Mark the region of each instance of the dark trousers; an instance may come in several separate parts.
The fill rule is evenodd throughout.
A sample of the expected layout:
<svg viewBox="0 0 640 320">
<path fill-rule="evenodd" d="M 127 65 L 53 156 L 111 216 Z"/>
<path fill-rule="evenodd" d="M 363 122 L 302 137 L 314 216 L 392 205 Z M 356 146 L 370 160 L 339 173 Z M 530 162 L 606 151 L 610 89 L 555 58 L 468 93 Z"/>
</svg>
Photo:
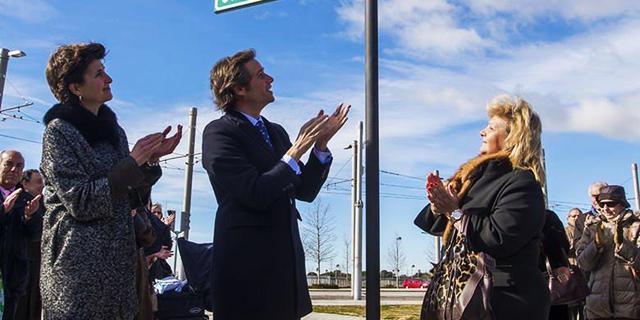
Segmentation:
<svg viewBox="0 0 640 320">
<path fill-rule="evenodd" d="M 26 295 L 21 297 L 18 304 L 16 314 L 16 319 L 25 320 L 41 320 L 41 315 L 42 303 L 39 286 L 40 278 L 39 274 L 40 270 L 40 261 L 32 261 L 29 265 L 29 277 Z"/>
<path fill-rule="evenodd" d="M 3 320 L 19 320 L 16 316 L 17 309 L 18 303 L 21 297 L 5 297 L 4 312 L 3 316 Z"/>
</svg>

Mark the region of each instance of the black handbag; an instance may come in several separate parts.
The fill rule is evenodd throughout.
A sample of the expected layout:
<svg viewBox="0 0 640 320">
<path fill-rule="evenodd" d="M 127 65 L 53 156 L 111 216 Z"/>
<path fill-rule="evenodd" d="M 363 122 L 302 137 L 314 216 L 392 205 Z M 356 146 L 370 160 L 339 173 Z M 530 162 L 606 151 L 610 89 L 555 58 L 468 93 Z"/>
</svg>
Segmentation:
<svg viewBox="0 0 640 320">
<path fill-rule="evenodd" d="M 434 275 L 423 300 L 421 315 L 421 320 L 493 320 L 494 316 L 490 302 L 493 288 L 493 273 L 495 269 L 495 258 L 485 253 L 472 251 L 468 246 L 464 232 L 455 231 L 445 249 L 443 257 L 434 268 Z M 463 219 L 465 229 L 468 219 Z"/>
</svg>

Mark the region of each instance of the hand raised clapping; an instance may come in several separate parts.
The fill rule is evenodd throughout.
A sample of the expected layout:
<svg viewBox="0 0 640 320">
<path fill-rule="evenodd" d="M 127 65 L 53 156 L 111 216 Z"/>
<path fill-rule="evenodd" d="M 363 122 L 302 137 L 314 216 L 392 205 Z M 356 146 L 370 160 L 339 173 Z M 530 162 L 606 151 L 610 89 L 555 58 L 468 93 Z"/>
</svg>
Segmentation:
<svg viewBox="0 0 640 320">
<path fill-rule="evenodd" d="M 4 212 L 7 214 L 12 210 L 18 197 L 23 190 L 22 188 L 18 188 L 15 190 L 5 198 L 3 202 Z"/>
<path fill-rule="evenodd" d="M 452 185 L 449 184 L 446 188 L 439 177 L 433 173 L 430 173 L 427 177 L 427 182 L 426 189 L 428 198 L 431 203 L 431 211 L 437 214 L 444 214 L 448 216 L 452 212 L 459 208 L 459 199 Z"/>
<path fill-rule="evenodd" d="M 301 128 L 297 138 L 293 145 L 287 152 L 288 155 L 297 160 L 299 160 L 302 155 L 308 151 L 311 146 L 315 144 L 317 150 L 326 151 L 328 143 L 333 137 L 343 126 L 347 120 L 351 105 L 340 103 L 336 108 L 332 115 L 327 116 L 322 109 L 318 115 L 306 122 Z"/>
<path fill-rule="evenodd" d="M 350 110 L 351 106 L 343 103 L 340 103 L 336 108 L 334 112 L 328 119 L 322 128 L 316 140 L 315 147 L 322 151 L 327 150 L 327 145 L 329 141 L 342 127 L 348 119 L 348 114 Z"/>
<path fill-rule="evenodd" d="M 130 153 L 131 156 L 139 166 L 147 162 L 156 162 L 163 156 L 172 153 L 180 142 L 182 134 L 182 126 L 178 125 L 177 131 L 171 138 L 166 138 L 166 136 L 171 130 L 171 126 L 168 126 L 162 133 L 154 133 L 146 136 L 137 141 Z"/>
</svg>

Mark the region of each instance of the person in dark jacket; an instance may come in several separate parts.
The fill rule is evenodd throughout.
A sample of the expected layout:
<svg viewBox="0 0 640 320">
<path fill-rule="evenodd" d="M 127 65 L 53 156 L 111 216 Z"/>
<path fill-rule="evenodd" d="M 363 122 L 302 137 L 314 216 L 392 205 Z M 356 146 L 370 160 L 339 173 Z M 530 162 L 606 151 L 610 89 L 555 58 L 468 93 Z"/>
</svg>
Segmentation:
<svg viewBox="0 0 640 320">
<path fill-rule="evenodd" d="M 162 175 L 157 162 L 161 157 L 174 151 L 181 138 L 181 126 L 173 137 L 166 138 L 172 127 L 139 139 L 130 151 L 125 131 L 119 125 L 115 114 L 105 103 L 113 98 L 110 87 L 112 80 L 101 61 L 107 50 L 99 43 L 62 45 L 51 55 L 45 72 L 50 89 L 59 102 L 47 111 L 44 117 L 45 129 L 43 139 L 41 172 L 45 180 L 44 198 L 47 210 L 45 215 L 42 242 L 41 288 L 44 319 L 117 319 L 132 320 L 137 313 L 137 301 L 135 287 L 135 265 L 136 245 L 131 209 L 146 203 L 151 187 Z"/>
<path fill-rule="evenodd" d="M 561 221 L 556 214 L 556 213 L 550 210 L 546 210 L 546 218 L 542 233 L 542 249 L 539 264 L 539 268 L 543 273 L 548 274 L 546 263 L 548 259 L 550 267 L 556 275 L 560 281 L 568 281 L 570 274 L 568 254 L 570 248 L 570 244 Z M 549 320 L 568 320 L 570 317 L 568 305 L 553 305 L 550 309 Z"/>
<path fill-rule="evenodd" d="M 42 217 L 39 211 L 41 195 L 34 196 L 29 193 L 19 184 L 24 166 L 24 158 L 17 150 L 0 151 L 0 200 L 2 204 L 0 208 L 0 270 L 2 274 L 4 285 L 4 307 L 3 320 L 22 319 L 17 317 L 18 306 L 28 293 L 30 261 L 28 255 L 28 247 L 30 242 L 36 240 L 40 237 L 40 231 L 42 227 Z"/>
<path fill-rule="evenodd" d="M 225 112 L 222 117 L 209 123 L 204 130 L 202 151 L 203 165 L 209 176 L 218 204 L 215 221 L 213 263 L 213 309 L 215 320 L 240 319 L 263 319 L 286 320 L 298 319 L 312 311 L 306 280 L 305 259 L 298 227 L 299 214 L 296 208 L 296 199 L 308 202 L 314 201 L 328 175 L 332 157 L 326 145 L 346 121 L 350 106 L 341 104 L 330 117 L 321 112 L 303 126 L 296 141 L 292 144 L 285 130 L 279 125 L 266 120 L 260 113 L 274 98 L 271 88 L 273 78 L 267 74 L 256 59 L 254 50 L 247 50 L 219 60 L 211 71 L 211 86 L 218 108 Z M 261 280 L 259 286 L 249 289 L 238 286 L 249 275 Z M 313 145 L 308 162 L 304 165 L 300 159 Z"/>
<path fill-rule="evenodd" d="M 627 199 L 624 187 L 617 185 L 609 185 L 602 188 L 597 196 L 598 206 L 598 216 L 586 222 L 584 232 L 577 246 L 578 263 L 581 268 L 591 273 L 588 282 L 590 293 L 586 300 L 585 311 L 587 319 L 594 320 L 605 320 L 614 319 L 619 320 L 640 319 L 640 243 L 640 219 L 630 208 L 630 204 Z"/>
<path fill-rule="evenodd" d="M 153 320 L 153 314 L 152 291 L 149 276 L 149 267 L 144 252 L 144 248 L 152 245 L 156 238 L 155 233 L 147 214 L 148 210 L 144 207 L 140 207 L 132 210 L 132 214 L 137 248 L 138 246 L 137 254 L 135 258 L 136 264 L 136 289 L 138 300 L 138 313 L 135 318 L 137 320 Z"/>
<path fill-rule="evenodd" d="M 167 256 L 171 251 L 173 245 L 173 241 L 171 235 L 171 224 L 175 218 L 175 214 L 171 215 L 168 217 L 170 221 L 162 219 L 162 206 L 158 203 L 151 205 L 151 214 L 147 215 L 156 235 L 156 240 L 149 246 L 144 249 L 144 252 L 150 265 L 149 276 L 151 280 L 160 279 L 164 278 L 173 274 L 171 267 L 163 257 Z"/>
<path fill-rule="evenodd" d="M 481 154 L 463 165 L 449 180 L 446 186 L 434 173 L 428 175 L 427 196 L 431 202 L 418 215 L 414 222 L 417 226 L 433 235 L 442 236 L 445 244 L 449 245 L 461 231 L 471 250 L 487 254 L 495 259 L 496 269 L 493 275 L 493 292 L 490 302 L 496 320 L 527 319 L 536 320 L 547 319 L 549 310 L 549 294 L 547 285 L 538 267 L 541 234 L 545 219 L 545 205 L 543 192 L 544 172 L 541 160 L 541 121 L 525 100 L 502 95 L 495 98 L 488 105 L 489 124 L 480 133 L 482 139 Z M 449 302 L 446 297 L 438 297 L 435 305 L 444 306 Z"/>
<path fill-rule="evenodd" d="M 41 247 L 41 223 L 39 223 L 40 229 L 36 231 L 37 237 L 28 242 L 27 249 L 27 255 L 29 259 L 29 275 L 27 291 L 24 298 L 20 300 L 16 314 L 16 319 L 33 320 L 41 320 L 41 314 L 42 304 L 39 285 L 40 281 Z M 34 197 L 41 195 L 44 187 L 44 182 L 41 175 L 38 170 L 34 169 L 24 170 L 20 184 L 23 186 L 24 190 Z M 40 197 L 40 202 L 37 214 L 40 219 L 44 216 L 45 211 L 44 198 Z"/>
</svg>

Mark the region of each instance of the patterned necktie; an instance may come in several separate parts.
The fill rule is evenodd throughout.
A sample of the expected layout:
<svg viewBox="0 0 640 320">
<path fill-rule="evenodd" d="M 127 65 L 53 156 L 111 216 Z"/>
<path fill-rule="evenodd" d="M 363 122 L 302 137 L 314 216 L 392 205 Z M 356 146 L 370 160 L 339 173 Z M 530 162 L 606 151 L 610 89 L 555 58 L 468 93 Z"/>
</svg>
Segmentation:
<svg viewBox="0 0 640 320">
<path fill-rule="evenodd" d="M 273 145 L 272 144 L 266 127 L 262 121 L 263 120 L 258 120 L 255 126 L 257 127 L 263 138 L 267 144 L 271 149 L 273 149 Z"/>
</svg>

